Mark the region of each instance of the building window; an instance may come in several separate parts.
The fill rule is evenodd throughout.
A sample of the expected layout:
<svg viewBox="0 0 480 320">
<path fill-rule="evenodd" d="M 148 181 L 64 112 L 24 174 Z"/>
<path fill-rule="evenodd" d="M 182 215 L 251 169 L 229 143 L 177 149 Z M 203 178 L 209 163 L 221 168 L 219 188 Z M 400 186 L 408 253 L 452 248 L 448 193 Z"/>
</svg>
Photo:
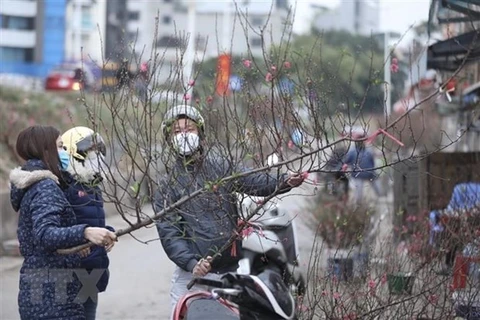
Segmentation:
<svg viewBox="0 0 480 320">
<path fill-rule="evenodd" d="M 91 12 L 89 9 L 91 8 L 83 7 L 82 6 L 81 25 L 83 29 L 91 29 L 95 26 L 92 20 Z"/>
<path fill-rule="evenodd" d="M 139 20 L 140 14 L 138 11 L 131 11 L 129 12 L 128 13 L 128 20 L 135 21 Z"/>
<path fill-rule="evenodd" d="M 204 51 L 206 48 L 207 42 L 206 37 L 199 35 L 198 35 L 196 39 L 196 41 L 195 46 L 196 50 L 200 51 Z"/>
<path fill-rule="evenodd" d="M 5 29 L 20 30 L 33 30 L 35 22 L 34 18 L 25 17 L 21 17 L 5 15 L 1 15 L 1 27 Z"/>
<path fill-rule="evenodd" d="M 167 16 L 163 16 L 162 19 L 163 24 L 170 24 L 172 19 L 171 16 L 165 15 Z"/>
<path fill-rule="evenodd" d="M 0 47 L 0 55 L 2 62 L 33 62 L 33 58 L 34 54 L 33 49 L 29 48 L 26 49 L 24 48 L 2 47 Z"/>
<path fill-rule="evenodd" d="M 263 18 L 261 17 L 252 17 L 252 18 L 251 22 L 253 26 L 259 26 L 263 25 Z"/>
<path fill-rule="evenodd" d="M 163 36 L 158 40 L 157 45 L 158 47 L 173 48 L 182 48 L 182 49 L 186 48 L 185 40 L 184 42 L 182 39 L 172 36 Z"/>
<path fill-rule="evenodd" d="M 129 32 L 127 33 L 128 41 L 132 42 L 136 42 L 137 40 L 137 32 Z"/>
<path fill-rule="evenodd" d="M 261 47 L 262 45 L 262 39 L 260 38 L 252 38 L 250 41 L 251 46 L 256 47 Z"/>
<path fill-rule="evenodd" d="M 286 0 L 278 0 L 276 1 L 277 7 L 277 8 L 282 9 L 288 9 L 288 1 Z"/>
</svg>

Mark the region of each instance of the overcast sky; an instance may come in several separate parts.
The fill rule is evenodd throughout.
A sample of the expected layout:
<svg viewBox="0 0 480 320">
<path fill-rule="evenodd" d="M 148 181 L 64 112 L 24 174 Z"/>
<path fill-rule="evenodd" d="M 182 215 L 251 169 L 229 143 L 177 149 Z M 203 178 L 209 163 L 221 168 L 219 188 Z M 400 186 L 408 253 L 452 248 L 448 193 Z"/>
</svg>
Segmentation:
<svg viewBox="0 0 480 320">
<path fill-rule="evenodd" d="M 395 31 L 402 34 L 406 32 L 412 24 L 428 20 L 428 12 L 430 0 L 380 0 L 380 25 L 381 31 Z M 297 3 L 296 17 L 294 27 L 296 31 L 308 30 L 309 26 L 305 21 L 308 21 L 313 11 L 310 7 L 311 4 L 318 4 L 330 7 L 335 7 L 341 0 L 290 0 L 290 4 L 294 5 Z"/>
</svg>

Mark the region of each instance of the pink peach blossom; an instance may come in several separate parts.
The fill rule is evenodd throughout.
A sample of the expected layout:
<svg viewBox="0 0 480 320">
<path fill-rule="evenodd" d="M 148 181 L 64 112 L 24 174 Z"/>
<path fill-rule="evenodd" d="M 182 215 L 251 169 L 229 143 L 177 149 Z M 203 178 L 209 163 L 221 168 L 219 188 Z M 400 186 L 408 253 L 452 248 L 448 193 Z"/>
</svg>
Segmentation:
<svg viewBox="0 0 480 320">
<path fill-rule="evenodd" d="M 251 226 L 250 226 L 246 228 L 241 231 L 241 235 L 242 239 L 247 237 L 253 233 L 254 232 L 254 228 Z"/>
<path fill-rule="evenodd" d="M 381 278 L 381 284 L 383 285 L 387 283 L 387 275 L 385 274 L 383 274 Z"/>
<path fill-rule="evenodd" d="M 273 75 L 269 72 L 268 72 L 265 77 L 265 79 L 267 82 L 271 82 L 273 79 Z"/>
<path fill-rule="evenodd" d="M 250 69 L 252 64 L 251 60 L 244 59 L 242 62 L 243 66 L 249 69 L 249 67 Z"/>
</svg>

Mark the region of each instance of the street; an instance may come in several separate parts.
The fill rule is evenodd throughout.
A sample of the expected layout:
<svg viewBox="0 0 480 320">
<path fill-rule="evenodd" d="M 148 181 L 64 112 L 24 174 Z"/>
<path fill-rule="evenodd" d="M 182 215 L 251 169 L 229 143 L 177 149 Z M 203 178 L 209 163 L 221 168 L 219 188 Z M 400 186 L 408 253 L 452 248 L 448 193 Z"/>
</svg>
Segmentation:
<svg viewBox="0 0 480 320">
<path fill-rule="evenodd" d="M 146 245 L 137 241 L 130 236 L 122 236 L 110 254 L 110 281 L 106 292 L 100 294 L 97 315 L 97 320 L 108 320 L 119 319 L 132 320 L 169 319 L 170 311 L 170 279 L 174 269 L 173 263 L 167 258 L 159 241 L 153 241 Z M 302 260 L 302 268 L 307 266 L 314 235 L 307 225 L 305 217 L 307 213 L 302 204 L 309 198 L 304 195 L 313 193 L 311 186 L 302 186 L 283 198 L 280 205 L 283 209 L 287 210 L 296 223 L 300 253 Z M 0 319 L 5 320 L 12 320 L 19 319 L 17 308 L 18 280 L 21 259 L 17 257 L 18 263 L 14 266 L 4 271 L 4 266 L 0 265 L 2 272 L 0 276 L 0 298 L 1 304 Z M 144 228 L 135 232 L 134 236 L 142 241 L 146 241 L 158 238 L 156 228 Z M 126 227 L 126 223 L 119 217 L 107 218 L 107 223 L 117 229 Z"/>
</svg>

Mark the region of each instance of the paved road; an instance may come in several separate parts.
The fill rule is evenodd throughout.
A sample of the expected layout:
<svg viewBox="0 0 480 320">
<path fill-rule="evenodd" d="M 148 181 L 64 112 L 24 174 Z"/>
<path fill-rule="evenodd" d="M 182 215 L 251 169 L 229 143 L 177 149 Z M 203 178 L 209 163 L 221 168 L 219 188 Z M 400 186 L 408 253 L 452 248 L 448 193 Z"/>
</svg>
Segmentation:
<svg viewBox="0 0 480 320">
<path fill-rule="evenodd" d="M 140 243 L 129 236 L 125 236 L 120 238 L 110 255 L 111 263 L 111 277 L 108 290 L 100 295 L 97 316 L 98 320 L 126 319 L 131 320 L 168 319 L 170 312 L 170 300 L 169 296 L 170 284 L 170 279 L 174 266 L 166 256 L 159 241 L 154 241 L 147 245 Z M 307 226 L 305 209 L 302 204 L 308 198 L 304 195 L 312 193 L 312 188 L 308 186 L 302 187 L 291 192 L 291 196 L 283 197 L 280 206 L 296 217 L 296 226 L 298 230 L 300 254 L 306 260 L 309 256 L 313 238 L 313 234 Z M 6 266 L 0 264 L 0 285 L 1 289 L 0 294 L 1 307 L 0 312 L 0 320 L 11 320 L 18 319 L 17 304 L 19 263 L 19 259 L 16 264 L 5 271 Z M 155 228 L 143 229 L 135 232 L 134 236 L 144 241 L 158 238 Z M 122 228 L 127 226 L 120 217 L 108 219 L 109 224 L 117 228 Z M 304 260 L 303 267 L 309 262 Z"/>
</svg>

